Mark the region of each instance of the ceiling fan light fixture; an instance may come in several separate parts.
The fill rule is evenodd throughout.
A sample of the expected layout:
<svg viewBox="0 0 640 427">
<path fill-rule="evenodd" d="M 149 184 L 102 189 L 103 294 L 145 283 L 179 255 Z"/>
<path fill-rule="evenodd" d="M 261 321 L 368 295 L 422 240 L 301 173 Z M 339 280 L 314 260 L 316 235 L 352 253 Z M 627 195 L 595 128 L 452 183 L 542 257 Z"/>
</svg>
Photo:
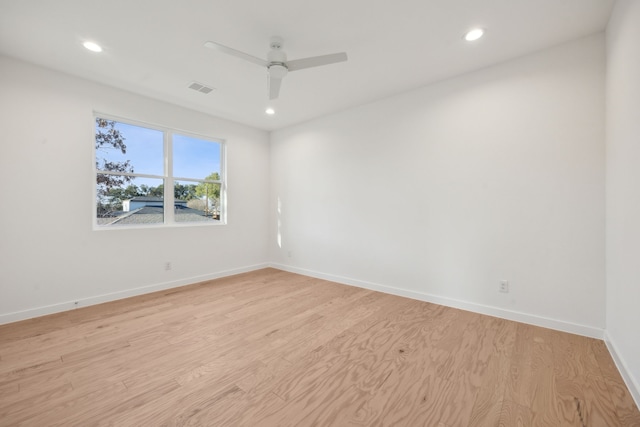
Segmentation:
<svg viewBox="0 0 640 427">
<path fill-rule="evenodd" d="M 275 110 L 271 107 L 267 107 L 265 111 L 265 114 L 269 115 L 273 115 L 275 114 Z"/>
<path fill-rule="evenodd" d="M 465 33 L 464 38 L 467 41 L 474 41 L 479 39 L 484 35 L 485 31 L 484 29 L 480 28 L 475 28 Z"/>
<path fill-rule="evenodd" d="M 270 77 L 276 79 L 280 79 L 284 78 L 287 74 L 288 70 L 285 65 L 278 63 L 276 64 L 270 65 L 268 68 L 268 72 Z"/>
<path fill-rule="evenodd" d="M 96 43 L 91 41 L 86 41 L 83 43 L 83 47 L 84 47 L 88 50 L 98 53 L 103 51 L 102 47 Z"/>
</svg>

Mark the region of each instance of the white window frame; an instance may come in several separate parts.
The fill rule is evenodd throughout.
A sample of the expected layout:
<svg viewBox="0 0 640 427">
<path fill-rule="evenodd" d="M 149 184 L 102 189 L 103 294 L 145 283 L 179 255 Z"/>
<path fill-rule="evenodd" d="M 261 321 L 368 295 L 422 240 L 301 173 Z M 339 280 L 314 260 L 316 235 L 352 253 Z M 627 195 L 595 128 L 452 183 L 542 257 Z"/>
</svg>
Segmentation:
<svg viewBox="0 0 640 427">
<path fill-rule="evenodd" d="M 226 156 L 226 140 L 219 138 L 164 126 L 129 119 L 94 111 L 92 125 L 94 140 L 92 145 L 93 193 L 92 201 L 93 229 L 97 231 L 148 228 L 184 227 L 205 226 L 215 226 L 226 225 L 227 221 Z M 149 174 L 105 171 L 96 169 L 95 124 L 98 118 L 163 132 L 163 176 Z M 164 221 L 160 223 L 148 224 L 134 224 L 110 226 L 106 225 L 99 225 L 97 221 L 97 193 L 96 178 L 98 174 L 158 179 L 162 179 L 164 184 L 163 205 Z M 220 180 L 210 180 L 173 176 L 173 135 L 185 136 L 220 144 Z M 220 220 L 184 222 L 175 222 L 175 204 L 174 186 L 175 181 L 195 183 L 216 183 L 220 185 Z"/>
</svg>

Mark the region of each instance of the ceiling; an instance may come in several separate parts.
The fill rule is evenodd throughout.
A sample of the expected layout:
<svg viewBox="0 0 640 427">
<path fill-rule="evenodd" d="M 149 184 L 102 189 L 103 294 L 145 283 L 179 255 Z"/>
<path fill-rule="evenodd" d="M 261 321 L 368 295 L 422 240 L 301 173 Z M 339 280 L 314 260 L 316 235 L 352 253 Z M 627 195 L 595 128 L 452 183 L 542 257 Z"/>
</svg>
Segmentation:
<svg viewBox="0 0 640 427">
<path fill-rule="evenodd" d="M 268 0 L 0 0 L 0 53 L 87 79 L 267 130 L 273 130 L 369 102 L 604 30 L 615 0 Z M 276 35 L 284 38 L 284 50 L 290 59 L 294 59 L 345 51 L 350 59 L 346 62 L 289 73 L 283 81 L 279 100 L 268 102 L 266 70 L 249 62 L 205 48 L 204 42 L 210 40 L 265 59 L 270 38 Z M 487 29 L 485 37 L 472 43 L 463 40 L 463 33 L 476 25 Z M 96 41 L 105 48 L 101 54 L 92 53 L 81 46 L 86 39 Z M 207 95 L 187 88 L 194 81 L 212 86 L 216 89 Z M 277 112 L 274 116 L 264 115 L 266 105 L 272 105 Z"/>
</svg>

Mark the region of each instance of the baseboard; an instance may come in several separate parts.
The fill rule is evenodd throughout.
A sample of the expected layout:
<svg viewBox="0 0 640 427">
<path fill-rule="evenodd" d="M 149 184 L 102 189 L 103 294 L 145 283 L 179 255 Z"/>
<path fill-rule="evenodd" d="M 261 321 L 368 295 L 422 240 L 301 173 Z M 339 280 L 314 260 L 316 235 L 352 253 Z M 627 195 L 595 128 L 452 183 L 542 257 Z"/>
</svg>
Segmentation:
<svg viewBox="0 0 640 427">
<path fill-rule="evenodd" d="M 490 306 L 424 293 L 379 284 L 355 279 L 298 268 L 271 262 L 270 267 L 290 272 L 312 277 L 390 294 L 414 299 L 482 314 L 505 319 L 575 334 L 600 339 L 604 338 L 604 330 L 598 328 L 530 314 L 508 310 L 497 307 Z"/>
<path fill-rule="evenodd" d="M 640 408 L 640 382 L 632 376 L 623 357 L 621 356 L 617 346 L 606 330 L 605 332 L 604 341 L 613 359 L 615 364 L 632 396 L 637 407 Z"/>
<path fill-rule="evenodd" d="M 135 288 L 71 301 L 19 311 L 4 314 L 0 314 L 0 324 L 5 324 L 42 316 L 89 306 L 155 292 L 201 282 L 234 275 L 269 267 L 268 263 L 264 263 L 197 276 Z"/>
</svg>

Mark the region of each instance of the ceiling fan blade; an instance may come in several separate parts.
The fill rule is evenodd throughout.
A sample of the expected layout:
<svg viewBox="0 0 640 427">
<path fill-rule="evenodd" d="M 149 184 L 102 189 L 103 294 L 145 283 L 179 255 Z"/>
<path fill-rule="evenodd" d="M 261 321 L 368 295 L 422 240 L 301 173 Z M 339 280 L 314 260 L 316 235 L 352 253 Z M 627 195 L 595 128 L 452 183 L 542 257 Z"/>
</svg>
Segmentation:
<svg viewBox="0 0 640 427">
<path fill-rule="evenodd" d="M 344 51 L 340 53 L 331 54 L 300 59 L 289 61 L 286 64 L 288 71 L 293 71 L 308 68 L 320 66 L 327 65 L 339 62 L 347 61 L 347 55 Z"/>
<path fill-rule="evenodd" d="M 281 85 L 282 79 L 278 78 L 275 78 L 268 76 L 268 83 L 269 99 L 272 100 L 276 99 L 279 97 L 279 93 Z"/>
<path fill-rule="evenodd" d="M 212 41 L 207 41 L 204 45 L 205 47 L 237 57 L 262 66 L 266 66 L 268 65 L 267 61 L 257 57 L 251 55 Z"/>
</svg>

